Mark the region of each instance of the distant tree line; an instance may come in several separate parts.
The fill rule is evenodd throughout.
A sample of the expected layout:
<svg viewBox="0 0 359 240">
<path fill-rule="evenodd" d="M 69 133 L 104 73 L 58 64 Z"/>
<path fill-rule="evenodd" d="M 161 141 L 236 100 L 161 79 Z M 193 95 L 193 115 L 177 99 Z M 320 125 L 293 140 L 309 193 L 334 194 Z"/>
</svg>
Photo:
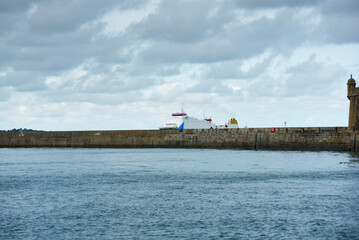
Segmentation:
<svg viewBox="0 0 359 240">
<path fill-rule="evenodd" d="M 0 132 L 35 132 L 44 131 L 42 130 L 38 130 L 23 128 L 21 128 L 17 129 L 15 128 L 11 130 L 0 130 Z"/>
</svg>

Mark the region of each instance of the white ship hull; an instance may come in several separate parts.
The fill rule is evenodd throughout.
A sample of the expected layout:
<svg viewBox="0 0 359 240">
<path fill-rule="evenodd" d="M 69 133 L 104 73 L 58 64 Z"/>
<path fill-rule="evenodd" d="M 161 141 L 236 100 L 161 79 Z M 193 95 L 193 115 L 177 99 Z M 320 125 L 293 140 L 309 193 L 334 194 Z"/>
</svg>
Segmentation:
<svg viewBox="0 0 359 240">
<path fill-rule="evenodd" d="M 215 128 L 216 126 L 215 124 L 211 122 L 211 119 L 199 119 L 192 117 L 189 116 L 185 113 L 173 113 L 171 118 L 166 121 L 165 126 L 160 128 L 161 130 L 170 129 L 206 129 Z"/>
</svg>

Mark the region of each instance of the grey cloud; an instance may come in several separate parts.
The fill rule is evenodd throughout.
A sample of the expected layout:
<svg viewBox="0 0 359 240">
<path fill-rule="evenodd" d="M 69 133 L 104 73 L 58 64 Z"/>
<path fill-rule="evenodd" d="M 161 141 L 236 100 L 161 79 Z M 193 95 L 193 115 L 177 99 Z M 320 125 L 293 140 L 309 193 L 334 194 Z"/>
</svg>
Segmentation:
<svg viewBox="0 0 359 240">
<path fill-rule="evenodd" d="M 37 74 L 42 74 L 44 80 L 47 75 L 57 75 L 66 70 L 70 70 L 75 68 L 81 64 L 91 61 L 100 62 L 96 67 L 93 66 L 89 71 L 93 71 L 95 74 L 99 72 L 107 72 L 111 70 L 107 63 L 120 63 L 125 61 L 129 61 L 129 59 L 124 58 L 118 53 L 121 49 L 121 40 L 104 36 L 96 36 L 96 34 L 104 28 L 101 23 L 85 29 L 68 33 L 62 33 L 45 36 L 39 36 L 30 32 L 19 33 L 17 36 L 10 36 L 4 41 L 0 41 L 0 49 L 3 50 L 0 59 L 1 66 L 6 66 L 16 71 L 31 71 Z"/>
<path fill-rule="evenodd" d="M 155 68 L 154 75 L 161 77 L 170 76 L 172 76 L 180 74 L 180 67 L 179 65 L 175 65 L 168 64 L 164 65 L 160 65 L 156 67 Z"/>
<path fill-rule="evenodd" d="M 171 66 L 186 62 L 219 62 L 238 58 L 243 59 L 260 54 L 268 48 L 278 48 L 285 49 L 287 45 L 293 46 L 299 40 L 303 40 L 303 29 L 288 13 L 282 12 L 274 19 L 264 18 L 251 23 L 247 26 L 240 26 L 234 27 L 228 31 L 224 30 L 223 25 L 233 20 L 234 16 L 230 9 L 226 9 L 222 6 L 201 1 L 195 2 L 187 2 L 181 11 L 177 10 L 182 6 L 172 1 L 160 5 L 160 9 L 146 20 L 136 25 L 126 33 L 120 36 L 98 36 L 104 26 L 100 24 L 91 26 L 85 29 L 76 29 L 68 26 L 82 24 L 96 17 L 105 7 L 100 7 L 97 13 L 98 3 L 91 1 L 87 2 L 81 1 L 73 2 L 53 1 L 39 6 L 33 21 L 45 22 L 51 25 L 52 20 L 46 21 L 46 18 L 62 4 L 65 8 L 59 10 L 58 14 L 69 14 L 69 17 L 61 17 L 59 21 L 68 21 L 72 22 L 54 22 L 62 26 L 42 30 L 53 31 L 53 34 L 39 34 L 30 30 L 14 33 L 3 40 L 5 52 L 0 58 L 0 62 L 16 70 L 29 71 L 31 70 L 39 74 L 43 73 L 43 78 L 47 75 L 52 74 L 56 75 L 66 70 L 72 69 L 92 58 L 99 63 L 96 70 L 89 69 L 90 73 L 110 71 L 107 65 L 120 63 L 124 66 L 122 70 L 130 76 L 139 76 L 165 74 L 163 66 Z M 150 43 L 150 47 L 136 57 L 134 48 L 126 55 L 120 54 L 121 49 L 135 46 L 142 43 Z M 83 15 L 75 16 L 82 6 L 87 13 Z M 136 31 L 147 38 L 139 39 Z M 114 6 L 112 2 L 106 6 Z M 171 19 L 166 23 L 165 18 Z M 220 9 L 213 12 L 213 8 Z M 35 17 L 42 17 L 41 21 Z M 58 32 L 59 29 L 67 32 Z"/>
<path fill-rule="evenodd" d="M 51 91 L 45 92 L 41 95 L 49 102 L 88 102 L 96 104 L 107 105 L 115 105 L 128 103 L 132 102 L 141 101 L 142 97 L 137 90 L 130 90 L 121 92 L 111 91 L 90 91 L 86 92 L 75 89 L 70 90 L 66 89 L 58 89 L 55 91 Z"/>
<path fill-rule="evenodd" d="M 328 16 L 325 18 L 325 22 L 323 23 L 325 31 L 326 31 L 328 36 L 328 40 L 333 42 L 340 43 L 358 43 L 359 41 L 359 32 L 355 29 L 358 27 L 359 19 L 359 15 L 355 16 L 344 16 L 339 18 L 337 17 L 332 16 Z"/>
<path fill-rule="evenodd" d="M 10 88 L 6 87 L 1 87 L 0 85 L 0 102 L 4 102 L 8 100 L 8 98 L 9 100 L 11 96 L 11 92 Z M 0 80 L 1 82 L 1 78 Z"/>
<path fill-rule="evenodd" d="M 10 13 L 26 11 L 33 3 L 35 1 L 25 0 L 4 0 L 0 1 L 0 14 L 4 12 L 6 13 Z"/>
<path fill-rule="evenodd" d="M 72 1 L 68 0 L 64 1 L 60 0 L 32 0 L 2 0 L 0 3 L 0 35 L 12 29 L 15 31 L 23 31 L 27 29 L 38 34 L 44 35 L 48 34 L 73 31 L 83 24 L 87 23 L 94 20 L 106 12 L 116 8 L 123 9 L 125 10 L 143 6 L 145 2 L 138 0 L 122 0 L 124 1 L 106 0 L 101 1 L 93 0 L 82 0 Z M 27 17 L 27 13 L 33 8 L 33 10 L 30 18 Z"/>
<path fill-rule="evenodd" d="M 358 15 L 359 11 L 359 1 L 355 0 L 344 0 L 340 1 L 334 0 L 326 0 L 321 6 L 320 8 L 323 14 L 326 15 L 336 15 L 343 16 L 354 15 Z"/>
<path fill-rule="evenodd" d="M 118 105 L 126 107 L 143 103 L 154 102 L 153 106 L 178 101 L 184 97 L 193 102 L 217 105 L 223 98 L 233 105 L 242 104 L 252 107 L 252 101 L 263 104 L 292 98 L 299 99 L 320 94 L 326 100 L 334 98 L 341 86 L 337 79 L 347 79 L 354 57 L 342 62 L 343 66 L 336 64 L 335 56 L 331 56 L 332 65 L 319 63 L 314 56 L 301 63 L 289 68 L 284 59 L 298 60 L 312 48 L 319 52 L 332 42 L 336 50 L 339 44 L 358 43 L 358 1 L 314 0 L 276 0 L 184 1 L 160 0 L 155 11 L 138 22 L 134 21 L 124 31 L 106 34 L 107 24 L 101 22 L 102 17 L 111 12 L 120 12 L 125 9 L 134 9 L 136 13 L 126 12 L 126 16 L 137 19 L 137 14 L 150 2 L 141 0 L 132 1 L 98 0 L 44 0 L 32 1 L 2 0 L 0 4 L 0 99 L 5 106 L 8 99 L 14 104 L 16 94 L 23 94 L 24 106 L 36 105 L 45 108 L 43 115 L 48 117 L 48 112 L 63 112 L 50 120 L 56 122 L 65 119 L 60 115 L 78 111 L 78 116 L 87 116 L 86 102 L 97 104 L 96 109 L 116 110 Z M 241 65 L 249 58 L 260 56 L 267 51 L 271 53 L 269 57 L 251 67 L 248 72 L 241 71 Z M 198 84 L 189 89 L 182 85 L 180 77 L 192 77 Z M 225 85 L 233 82 L 243 88 L 235 90 Z M 71 72 L 76 69 L 84 70 L 87 74 L 79 76 Z M 41 113 L 31 112 L 35 118 L 42 118 Z M 273 16 L 258 18 L 264 13 L 272 13 Z M 55 77 L 53 83 L 45 80 L 49 76 Z M 292 108 L 287 103 L 283 100 L 283 108 Z M 74 107 L 84 105 L 85 110 Z M 94 110 L 93 115 L 98 114 L 99 110 Z M 329 53 L 319 59 L 332 55 Z M 246 19 L 238 19 L 243 15 Z M 68 118 L 74 118 L 72 113 Z"/>
<path fill-rule="evenodd" d="M 97 76 L 91 73 L 78 78 L 64 80 L 59 86 L 52 87 L 42 94 L 51 102 L 61 102 L 76 101 L 80 102 L 82 101 L 96 103 L 97 100 L 99 104 L 107 104 L 111 105 L 142 100 L 143 97 L 140 91 L 157 83 L 157 79 L 149 77 L 130 77 L 130 78 L 119 76 L 118 77 L 117 72 L 112 72 Z"/>
<path fill-rule="evenodd" d="M 0 13 L 0 37 L 5 35 L 7 34 L 13 29 L 17 22 L 19 18 L 23 18 L 22 17 L 21 15 L 16 13 L 4 12 L 5 13 Z M 1 38 L 0 41 L 1 43 Z"/>
<path fill-rule="evenodd" d="M 6 75 L 2 77 L 0 77 L 0 86 L 13 87 L 15 90 L 20 91 L 41 91 L 46 89 L 47 88 L 43 81 L 42 74 L 36 72 L 28 71 L 11 71 Z"/>
<path fill-rule="evenodd" d="M 178 75 L 180 72 L 180 65 L 173 64 L 169 63 L 159 64 L 137 60 L 127 64 L 121 64 L 121 65 L 117 67 L 117 71 L 120 72 L 127 73 L 125 74 L 129 77 L 141 77 L 156 76 L 161 77 Z"/>
<path fill-rule="evenodd" d="M 306 25 L 293 17 L 293 11 L 281 11 L 274 19 L 262 18 L 244 25 L 235 26 L 223 33 L 203 40 L 199 42 L 187 43 L 181 43 L 165 41 L 161 41 L 153 42 L 148 49 L 143 52 L 143 57 L 146 62 L 151 62 L 164 63 L 168 62 L 172 63 L 179 62 L 206 63 L 231 60 L 232 59 L 243 59 L 257 55 L 264 52 L 268 48 L 273 49 L 288 54 L 294 46 L 299 46 L 309 41 L 312 33 L 306 30 Z M 177 28 L 174 24 L 173 29 Z"/>
<path fill-rule="evenodd" d="M 211 79 L 215 79 L 216 81 L 222 79 L 222 80 L 229 79 L 249 79 L 254 78 L 263 73 L 268 67 L 272 60 L 273 56 L 272 54 L 253 66 L 247 71 L 242 71 L 241 68 L 243 61 L 234 60 L 230 61 L 225 61 L 212 64 L 209 65 L 207 71 L 206 69 L 205 77 Z"/>
<path fill-rule="evenodd" d="M 189 89 L 188 92 L 193 93 L 216 93 L 217 95 L 224 96 L 229 96 L 233 94 L 234 93 L 233 89 L 230 88 L 224 85 L 217 81 L 218 82 L 208 79 L 202 79 L 199 84 L 196 85 Z"/>
<path fill-rule="evenodd" d="M 146 63 L 155 63 L 159 64 L 168 63 L 174 64 L 175 63 L 180 63 L 189 62 L 193 63 L 214 62 L 233 58 L 233 52 L 230 48 L 230 43 L 226 40 L 221 41 L 218 39 L 209 39 L 199 43 L 185 44 L 178 44 L 170 42 L 156 42 L 152 44 L 149 48 L 143 51 L 142 56 Z"/>
<path fill-rule="evenodd" d="M 257 1 L 249 0 L 235 0 L 231 3 L 235 6 L 243 8 L 252 9 L 274 8 L 289 7 L 300 7 L 311 6 L 315 5 L 321 1 L 319 0 L 299 0 L 301 1 L 295 0 L 270 0 L 272 1 L 264 0 L 255 0 Z"/>
<path fill-rule="evenodd" d="M 94 21 L 108 11 L 116 8 L 129 9 L 145 5 L 144 1 L 59 1 L 33 1 L 21 6 L 20 2 L 7 1 L 9 11 L 0 12 L 0 17 L 6 24 L 0 22 L 0 32 L 7 32 L 0 36 L 0 63 L 4 69 L 9 68 L 16 71 L 0 80 L 1 86 L 11 86 L 20 91 L 46 90 L 44 82 L 47 76 L 59 76 L 63 73 L 82 65 L 89 75 L 80 78 L 77 87 L 71 80 L 55 90 L 62 94 L 57 95 L 54 90 L 44 94 L 50 99 L 53 97 L 62 101 L 70 99 L 85 100 L 87 94 L 91 94 L 91 101 L 112 102 L 125 101 L 122 96 L 128 96 L 127 91 L 132 93 L 131 99 L 141 99 L 139 90 L 161 83 L 165 76 L 173 76 L 181 73 L 180 68 L 182 64 L 198 63 L 207 64 L 207 71 L 203 72 L 199 84 L 190 90 L 191 93 L 214 92 L 225 95 L 234 95 L 233 90 L 223 85 L 221 80 L 244 78 L 250 80 L 262 75 L 271 63 L 269 58 L 253 67 L 248 73 L 240 71 L 240 63 L 248 58 L 259 55 L 269 49 L 273 52 L 273 57 L 278 55 L 289 56 L 296 47 L 321 43 L 321 35 L 326 35 L 328 41 L 344 43 L 358 41 L 358 33 L 353 28 L 358 21 L 357 4 L 350 1 L 347 7 L 338 6 L 339 11 L 335 13 L 336 1 L 327 1 L 317 9 L 320 1 L 236 1 L 231 3 L 219 1 L 164 1 L 160 3 L 157 10 L 141 22 L 133 24 L 123 32 L 114 36 L 101 34 L 105 26 Z M 273 19 L 264 17 L 248 23 L 236 22 L 237 14 L 235 7 L 252 12 L 259 8 L 288 8 L 277 12 Z M 256 87 L 255 95 L 260 87 L 266 87 L 267 94 L 271 96 L 278 94 L 285 95 L 289 87 L 298 88 L 306 85 L 292 86 L 295 82 L 311 77 L 298 74 L 286 85 L 268 91 L 271 87 L 270 77 L 252 85 Z M 309 7 L 316 8 L 310 15 L 323 17 L 323 23 L 313 30 L 308 30 L 309 24 L 303 19 L 295 15 L 300 7 Z M 28 21 L 24 15 L 33 4 L 37 4 L 37 10 Z M 305 66 L 312 70 L 307 74 L 315 74 L 315 67 L 320 67 L 312 61 Z M 89 76 L 102 75 L 102 80 L 88 84 Z M 106 93 L 122 95 L 117 99 L 113 97 L 107 98 L 101 95 Z M 292 73 L 301 71 L 299 67 L 287 70 Z M 117 66 L 114 72 L 112 66 Z"/>
<path fill-rule="evenodd" d="M 322 14 L 323 19 L 323 23 L 321 27 L 325 33 L 328 38 L 328 41 L 339 43 L 355 43 L 359 42 L 359 32 L 356 30 L 358 26 L 359 20 L 359 1 L 352 0 L 340 1 L 328 0 L 327 3 L 322 5 L 320 9 Z"/>
<path fill-rule="evenodd" d="M 179 42 L 180 43 L 190 43 L 192 44 L 206 38 L 215 36 L 219 34 L 223 31 L 223 25 L 233 19 L 234 15 L 229 12 L 229 11 L 222 15 L 217 14 L 211 14 L 211 10 L 216 7 L 213 1 L 207 1 L 201 0 L 199 1 L 164 1 L 164 2 L 155 13 L 151 14 L 145 21 L 135 26 L 134 31 L 139 32 L 143 38 L 158 41 L 169 41 L 173 43 Z"/>
<path fill-rule="evenodd" d="M 341 65 L 327 65 L 316 61 L 315 55 L 313 55 L 304 62 L 289 68 L 286 71 L 287 76 L 282 76 L 285 78 L 274 78 L 265 73 L 260 76 L 247 90 L 249 94 L 248 95 L 252 97 L 260 96 L 280 98 L 302 96 L 326 96 L 335 91 L 335 83 L 337 83 L 338 79 L 345 79 L 345 71 Z"/>
<path fill-rule="evenodd" d="M 293 96 L 300 95 L 321 95 L 330 93 L 331 91 L 328 90 L 332 85 L 340 79 L 346 79 L 342 77 L 345 76 L 345 70 L 339 65 L 328 65 L 316 62 L 315 56 L 311 56 L 308 60 L 296 66 L 290 68 L 287 72 L 290 76 L 287 80 L 285 86 L 286 90 L 286 94 Z"/>
<path fill-rule="evenodd" d="M 224 61 L 212 64 L 209 65 L 207 71 L 206 69 L 205 77 L 211 79 L 235 79 L 244 77 L 245 75 L 246 74 L 241 71 L 240 66 L 242 65 L 243 61 L 234 60 L 230 61 Z"/>
<path fill-rule="evenodd" d="M 140 1 L 121 1 L 105 0 L 101 1 L 91 0 L 83 0 L 71 1 L 53 0 L 38 5 L 37 9 L 33 15 L 29 22 L 30 30 L 37 32 L 46 34 L 55 32 L 72 31 L 85 23 L 95 19 L 103 15 L 107 11 L 111 10 L 114 8 L 126 9 L 140 6 L 144 3 Z"/>
<path fill-rule="evenodd" d="M 51 1 L 44 4 L 39 5 L 37 9 L 33 15 L 30 19 L 29 24 L 30 31 L 34 31 L 40 33 L 48 33 L 68 31 L 72 31 L 77 28 L 82 24 L 86 22 L 99 16 L 101 13 L 100 9 L 96 9 L 96 7 L 100 7 L 99 5 L 95 5 L 90 2 L 87 3 L 83 1 Z"/>
</svg>

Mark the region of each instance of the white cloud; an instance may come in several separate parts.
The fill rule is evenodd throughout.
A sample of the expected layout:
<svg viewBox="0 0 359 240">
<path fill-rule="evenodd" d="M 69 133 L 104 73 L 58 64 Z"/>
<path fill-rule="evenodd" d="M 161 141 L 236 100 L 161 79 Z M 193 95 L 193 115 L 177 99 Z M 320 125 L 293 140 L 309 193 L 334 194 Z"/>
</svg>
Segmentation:
<svg viewBox="0 0 359 240">
<path fill-rule="evenodd" d="M 105 30 L 104 28 L 103 34 L 110 35 L 115 35 L 120 33 L 124 31 L 131 25 L 139 22 L 147 18 L 149 14 L 153 13 L 156 9 L 159 1 L 150 1 L 147 5 L 139 9 L 123 10 L 115 9 L 107 13 L 101 17 L 100 21 L 106 24 Z"/>
<path fill-rule="evenodd" d="M 61 85 L 62 83 L 62 81 L 60 77 L 52 76 L 50 76 L 46 78 L 45 82 L 47 86 L 53 89 L 55 89 Z"/>
</svg>

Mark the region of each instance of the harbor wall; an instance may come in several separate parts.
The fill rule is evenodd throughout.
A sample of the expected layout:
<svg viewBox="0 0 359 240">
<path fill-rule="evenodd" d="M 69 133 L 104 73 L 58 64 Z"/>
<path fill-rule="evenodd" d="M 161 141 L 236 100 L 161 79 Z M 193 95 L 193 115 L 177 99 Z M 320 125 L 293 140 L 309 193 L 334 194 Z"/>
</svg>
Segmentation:
<svg viewBox="0 0 359 240">
<path fill-rule="evenodd" d="M 274 132 L 271 128 L 250 128 L 228 129 L 197 129 L 175 130 L 129 130 L 107 131 L 52 131 L 30 132 L 0 132 L 0 147 L 4 148 L 19 147 L 67 147 L 90 148 L 201 148 L 254 149 L 259 150 L 263 149 L 270 150 L 303 150 L 348 151 L 357 151 L 359 148 L 357 141 L 357 132 L 347 131 L 347 127 L 316 127 L 314 128 L 276 128 Z"/>
</svg>

